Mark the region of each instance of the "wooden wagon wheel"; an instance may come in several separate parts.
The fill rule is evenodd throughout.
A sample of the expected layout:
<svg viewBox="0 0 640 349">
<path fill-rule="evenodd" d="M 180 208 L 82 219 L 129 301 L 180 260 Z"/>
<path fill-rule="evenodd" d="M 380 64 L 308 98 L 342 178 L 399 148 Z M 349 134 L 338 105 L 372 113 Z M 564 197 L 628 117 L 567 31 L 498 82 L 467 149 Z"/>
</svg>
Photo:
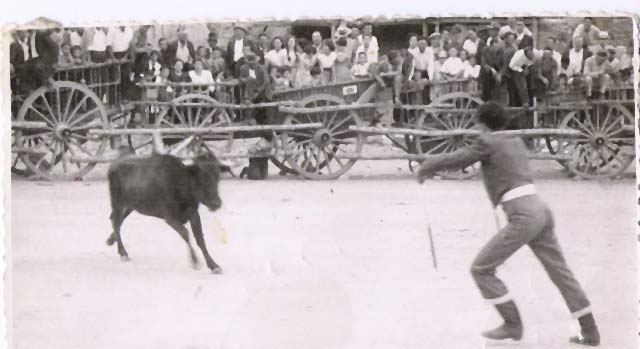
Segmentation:
<svg viewBox="0 0 640 349">
<path fill-rule="evenodd" d="M 284 131 L 281 135 L 281 143 L 287 155 L 287 162 L 296 172 L 309 179 L 334 179 L 339 177 L 350 169 L 357 159 L 348 159 L 343 157 L 344 154 L 360 154 L 364 143 L 364 137 L 359 133 L 348 130 L 351 125 L 360 125 L 361 121 L 356 112 L 352 110 L 344 110 L 342 111 L 329 111 L 312 114 L 293 114 L 287 115 L 284 122 L 288 124 L 322 123 L 324 127 L 317 129 L 290 131 Z M 344 100 L 339 97 L 328 94 L 316 94 L 308 97 L 299 102 L 302 106 L 310 108 L 341 105 L 345 104 Z"/>
<path fill-rule="evenodd" d="M 421 113 L 417 123 L 416 128 L 420 130 L 435 131 L 443 131 L 466 130 L 474 129 L 476 123 L 475 116 L 475 109 L 480 106 L 483 102 L 478 98 L 462 92 L 456 92 L 440 96 L 432 103 L 443 104 L 450 104 L 457 110 L 465 110 L 462 112 L 450 112 L 442 111 Z M 422 154 L 433 155 L 451 152 L 470 145 L 473 137 L 465 135 L 448 135 L 435 137 L 415 136 L 415 145 L 417 154 Z M 439 174 L 442 178 L 451 179 L 466 179 L 474 177 L 480 171 L 480 163 L 476 163 L 460 170 L 448 171 L 443 171 Z"/>
<path fill-rule="evenodd" d="M 16 121 L 34 121 L 45 122 L 48 127 L 44 130 L 15 130 L 15 146 L 29 148 L 35 153 L 24 153 L 19 156 L 24 164 L 39 177 L 51 180 L 72 179 L 79 179 L 94 167 L 96 163 L 84 162 L 72 162 L 70 157 L 86 158 L 99 157 L 104 153 L 108 144 L 108 138 L 88 139 L 88 130 L 96 128 L 109 128 L 109 123 L 106 110 L 99 97 L 84 85 L 73 82 L 63 81 L 54 82 L 53 88 L 40 87 L 25 99 L 18 113 Z"/>
<path fill-rule="evenodd" d="M 231 120 L 226 110 L 220 106 L 219 102 L 213 98 L 202 94 L 187 94 L 174 99 L 170 108 L 163 109 L 157 118 L 156 127 L 161 128 L 188 128 L 221 127 L 231 126 Z M 233 132 L 214 134 L 162 134 L 162 139 L 167 153 L 178 156 L 196 156 L 207 150 L 213 152 L 217 155 L 230 153 L 233 143 Z"/>
<path fill-rule="evenodd" d="M 634 125 L 634 117 L 625 107 L 618 104 L 594 104 L 591 110 L 576 110 L 566 115 L 562 122 L 561 128 L 570 128 L 581 132 L 582 136 L 576 139 L 563 141 L 559 149 L 560 154 L 570 156 L 570 160 L 563 162 L 571 172 L 584 179 L 599 178 L 614 178 L 620 176 L 627 168 L 634 159 L 634 136 L 627 134 L 627 127 Z"/>
</svg>

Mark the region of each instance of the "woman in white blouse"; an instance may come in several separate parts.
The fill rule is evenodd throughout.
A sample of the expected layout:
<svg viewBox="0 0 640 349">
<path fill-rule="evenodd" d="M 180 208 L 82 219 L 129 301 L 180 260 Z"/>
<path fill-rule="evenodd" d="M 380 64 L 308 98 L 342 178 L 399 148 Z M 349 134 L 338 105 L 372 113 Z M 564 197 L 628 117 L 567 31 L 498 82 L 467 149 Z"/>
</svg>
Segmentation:
<svg viewBox="0 0 640 349">
<path fill-rule="evenodd" d="M 334 44 L 330 40 L 326 40 L 323 44 L 320 52 L 316 57 L 319 64 L 319 68 L 322 70 L 321 76 L 322 76 L 321 80 L 323 84 L 328 84 L 334 80 L 334 69 L 337 55 Z"/>
<path fill-rule="evenodd" d="M 288 52 L 283 47 L 283 40 L 279 37 L 277 37 L 272 40 L 271 49 L 265 56 L 265 63 L 272 66 L 280 67 L 286 64 L 288 60 Z"/>
<path fill-rule="evenodd" d="M 205 94 L 207 90 L 211 93 L 215 92 L 214 80 L 212 75 L 210 71 L 204 69 L 204 65 L 202 59 L 196 59 L 194 62 L 194 70 L 189 71 L 189 77 L 192 83 L 199 84 L 211 84 L 207 87 L 193 87 L 193 92 L 201 91 Z"/>
</svg>

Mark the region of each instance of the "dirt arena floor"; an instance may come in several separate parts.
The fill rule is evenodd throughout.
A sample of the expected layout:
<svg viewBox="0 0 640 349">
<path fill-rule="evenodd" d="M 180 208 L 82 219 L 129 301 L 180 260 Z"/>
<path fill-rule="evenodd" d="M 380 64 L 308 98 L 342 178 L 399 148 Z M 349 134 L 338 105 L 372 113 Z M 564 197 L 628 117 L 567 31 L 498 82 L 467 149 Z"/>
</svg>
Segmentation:
<svg viewBox="0 0 640 349">
<path fill-rule="evenodd" d="M 226 274 L 213 276 L 204 266 L 197 270 L 190 268 L 186 247 L 177 234 L 161 221 L 133 213 L 123 224 L 123 238 L 132 262 L 121 263 L 115 248 L 104 245 L 110 232 L 108 191 L 103 168 L 92 172 L 84 182 L 12 182 L 11 251 L 12 272 L 6 279 L 14 297 L 8 315 L 13 319 L 9 333 L 15 348 L 169 348 L 200 349 L 211 348 L 488 348 L 478 333 L 499 324 L 498 313 L 483 301 L 469 273 L 470 261 L 496 230 L 492 210 L 480 181 L 430 181 L 419 187 L 402 161 L 369 162 L 358 162 L 348 175 L 336 181 L 306 181 L 274 174 L 269 181 L 251 182 L 232 179 L 220 183 L 224 206 L 217 214 L 201 209 L 205 236 L 211 254 Z M 536 164 L 538 190 L 555 212 L 558 236 L 571 267 L 589 295 L 603 338 L 602 348 L 638 348 L 638 269 L 634 183 L 632 178 L 613 181 L 582 181 L 565 178 L 557 166 Z M 571 348 L 566 339 L 578 331 L 559 293 L 529 249 L 523 247 L 499 271 L 520 306 L 526 335 L 516 348 Z M 432 227 L 438 267 L 432 265 L 427 228 Z M 228 242 L 223 244 L 214 223 L 216 218 L 227 233 Z"/>
</svg>

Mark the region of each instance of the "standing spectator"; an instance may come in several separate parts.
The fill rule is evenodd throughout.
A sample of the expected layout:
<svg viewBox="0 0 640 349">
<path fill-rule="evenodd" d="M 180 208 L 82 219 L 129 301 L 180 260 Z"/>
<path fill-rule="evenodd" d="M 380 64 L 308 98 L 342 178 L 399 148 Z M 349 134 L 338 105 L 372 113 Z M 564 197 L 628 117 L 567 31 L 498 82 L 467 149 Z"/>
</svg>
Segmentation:
<svg viewBox="0 0 640 349">
<path fill-rule="evenodd" d="M 611 77 L 613 81 L 617 82 L 619 79 L 620 64 L 620 60 L 616 57 L 616 51 L 615 47 L 611 45 L 608 45 L 604 48 L 608 55 L 608 60 L 611 68 L 610 69 L 610 77 Z"/>
<path fill-rule="evenodd" d="M 527 36 L 530 40 L 531 39 L 533 38 L 533 34 L 525 25 L 524 21 L 520 20 L 519 20 L 517 22 L 516 20 L 515 30 L 516 38 L 515 42 L 519 45 Z"/>
<path fill-rule="evenodd" d="M 103 27 L 97 27 L 93 29 L 88 31 L 87 34 L 88 41 L 87 43 L 88 57 L 91 63 L 101 63 L 105 62 L 108 58 L 107 53 L 107 47 L 108 43 L 107 38 L 107 28 Z"/>
<path fill-rule="evenodd" d="M 297 65 L 298 48 L 297 44 L 296 39 L 294 36 L 290 36 L 287 40 L 287 44 L 285 49 L 286 51 L 287 58 L 285 62 L 285 65 L 291 67 L 292 69 L 291 73 L 295 76 L 295 68 Z"/>
<path fill-rule="evenodd" d="M 169 66 L 171 66 L 173 60 L 169 51 L 168 43 L 166 39 L 165 38 L 161 38 L 158 40 L 159 60 L 162 65 Z"/>
<path fill-rule="evenodd" d="M 83 36 L 84 32 L 84 28 L 78 27 L 70 27 L 72 28 L 67 28 L 64 33 L 64 43 L 68 43 L 70 47 L 76 46 L 80 46 L 82 49 L 84 44 Z"/>
<path fill-rule="evenodd" d="M 288 59 L 288 55 L 287 51 L 283 47 L 283 40 L 279 37 L 275 37 L 271 43 L 271 50 L 269 50 L 265 56 L 265 64 L 268 66 L 276 67 L 278 68 L 283 66 L 287 63 Z"/>
<path fill-rule="evenodd" d="M 586 85 L 586 93 L 587 97 L 592 97 L 592 92 L 595 87 L 601 94 L 597 97 L 602 97 L 608 86 L 611 80 L 609 73 L 611 69 L 607 56 L 608 56 L 607 52 L 603 50 L 598 50 L 596 54 L 585 61 L 584 69 L 583 73 Z"/>
<path fill-rule="evenodd" d="M 150 76 L 154 78 L 152 80 L 160 76 L 162 65 L 159 61 L 159 55 L 158 51 L 154 50 L 149 53 L 149 58 L 147 64 L 147 68 L 145 74 L 146 76 Z"/>
<path fill-rule="evenodd" d="M 371 36 L 367 35 L 364 35 L 363 38 L 362 45 L 360 45 L 356 51 L 356 55 L 360 53 L 360 52 L 364 52 L 367 56 L 367 61 L 370 63 L 374 63 L 378 62 L 378 51 L 377 47 L 373 47 L 371 39 L 372 40 Z"/>
<path fill-rule="evenodd" d="M 84 65 L 86 62 L 84 58 L 83 50 L 82 50 L 81 46 L 76 45 L 71 47 L 71 53 L 73 61 L 73 64 L 77 66 L 80 65 Z"/>
<path fill-rule="evenodd" d="M 217 49 L 222 53 L 223 51 L 222 46 L 221 48 L 218 44 L 218 38 L 217 33 L 213 32 L 210 32 L 208 35 L 207 44 L 209 48 L 210 51 L 213 51 L 213 49 Z"/>
<path fill-rule="evenodd" d="M 210 58 L 209 58 L 211 70 L 212 74 L 216 77 L 220 74 L 226 72 L 226 63 L 223 57 L 221 49 L 219 47 L 211 48 Z"/>
<path fill-rule="evenodd" d="M 317 63 L 316 59 L 316 55 L 313 53 L 313 49 L 311 45 L 305 45 L 303 52 L 298 54 L 298 62 L 299 60 L 298 68 L 295 79 L 295 87 L 300 87 L 311 86 L 312 81 L 311 76 L 311 70 Z"/>
<path fill-rule="evenodd" d="M 508 68 L 507 62 L 510 62 L 512 58 L 518 49 L 516 43 L 516 36 L 515 32 L 509 32 L 504 35 L 503 42 L 504 49 L 503 50 L 503 62 L 505 62 L 501 71 L 501 76 L 504 84 L 507 88 L 509 99 L 509 106 L 515 106 L 519 104 L 515 102 L 519 99 L 518 98 L 517 89 L 511 69 Z"/>
<path fill-rule="evenodd" d="M 315 50 L 316 54 L 320 53 L 323 43 L 322 34 L 318 31 L 314 31 L 312 34 L 311 42 L 312 40 L 312 46 Z"/>
<path fill-rule="evenodd" d="M 584 45 L 589 46 L 594 45 L 597 39 L 597 35 L 601 30 L 593 24 L 593 17 L 585 17 L 582 23 L 577 26 L 573 33 L 572 37 L 581 36 L 583 39 Z"/>
<path fill-rule="evenodd" d="M 107 51 L 109 54 L 110 58 L 117 60 L 125 60 L 131 58 L 130 52 L 132 47 L 133 33 L 133 28 L 126 26 L 120 26 L 117 28 L 113 28 L 109 29 L 107 36 Z"/>
<path fill-rule="evenodd" d="M 529 91 L 529 86 L 528 82 L 531 71 L 531 67 L 535 63 L 533 47 L 528 45 L 522 49 L 518 50 L 511 59 L 509 66 L 513 73 L 513 77 L 517 90 L 519 100 L 516 104 L 516 106 L 530 106 Z"/>
<path fill-rule="evenodd" d="M 133 43 L 134 49 L 136 53 L 149 52 L 154 49 L 153 47 L 152 38 L 150 34 L 151 25 L 141 25 L 135 32 L 133 36 Z"/>
<path fill-rule="evenodd" d="M 429 46 L 433 52 L 434 54 L 434 58 L 438 56 L 441 50 L 441 46 L 440 41 L 441 37 L 440 33 L 436 32 L 433 33 L 429 35 Z"/>
<path fill-rule="evenodd" d="M 260 64 L 266 64 L 266 56 L 270 49 L 270 39 L 268 35 L 264 32 L 263 32 L 258 35 L 258 43 L 255 48 L 255 52 L 254 53 L 258 56 Z"/>
<path fill-rule="evenodd" d="M 451 47 L 448 52 L 448 58 L 444 62 L 440 68 L 440 73 L 444 81 L 445 80 L 452 80 L 462 78 L 464 71 L 464 66 L 463 62 L 459 56 L 458 58 L 458 53 L 456 47 Z"/>
<path fill-rule="evenodd" d="M 481 56 L 481 69 L 478 81 L 482 92 L 481 96 L 483 101 L 493 100 L 499 102 L 504 105 L 508 104 L 508 93 L 505 81 L 503 79 L 503 74 L 505 70 L 505 65 L 509 63 L 504 61 L 504 47 L 499 43 L 498 34 L 499 27 L 495 23 L 491 23 L 487 28 L 489 32 L 489 36 L 485 47 L 483 42 L 482 48 L 479 52 Z"/>
<path fill-rule="evenodd" d="M 353 78 L 356 79 L 364 79 L 370 77 L 370 75 L 368 69 L 367 57 L 365 53 L 361 52 L 358 56 L 357 61 L 357 63 L 352 66 L 351 69 L 351 73 Z"/>
<path fill-rule="evenodd" d="M 351 28 L 350 32 L 347 38 L 348 45 L 347 46 L 352 54 L 352 58 L 355 62 L 357 59 L 357 52 L 356 54 L 358 47 L 362 45 L 358 39 L 358 38 L 360 34 L 359 28 L 354 26 L 355 27 Z"/>
<path fill-rule="evenodd" d="M 548 91 L 556 89 L 556 80 L 558 73 L 558 64 L 553 56 L 553 49 L 550 47 L 544 47 L 542 58 L 534 64 L 535 75 L 532 80 L 533 84 L 533 89 L 535 92 L 536 97 L 540 98 Z"/>
<path fill-rule="evenodd" d="M 346 44 L 347 46 L 347 41 L 345 37 L 340 37 L 336 42 L 336 57 L 334 69 L 335 77 L 335 82 L 343 82 L 351 80 L 351 74 L 350 70 L 351 64 L 351 54 L 347 51 Z"/>
<path fill-rule="evenodd" d="M 558 66 L 561 64 L 561 59 L 562 55 L 558 50 L 558 44 L 557 39 L 553 36 L 551 36 L 547 38 L 547 44 L 545 47 L 545 51 L 547 47 L 551 49 L 552 51 L 552 56 L 553 58 L 556 62 Z"/>
<path fill-rule="evenodd" d="M 476 61 L 475 56 L 470 56 L 468 60 L 465 63 L 465 69 L 463 74 L 463 78 L 468 79 L 476 80 L 479 76 L 480 69 L 480 65 L 476 64 Z"/>
<path fill-rule="evenodd" d="M 229 68 L 234 72 L 239 70 L 240 66 L 238 63 L 239 60 L 244 57 L 243 48 L 245 45 L 245 40 L 248 47 L 252 47 L 252 43 L 248 40 L 245 39 L 247 32 L 243 27 L 237 26 L 234 29 L 234 35 L 232 39 L 228 41 L 227 50 L 227 55 L 226 62 Z M 237 77 L 239 75 L 234 75 Z"/>
<path fill-rule="evenodd" d="M 20 52 L 14 55 L 14 59 L 18 58 L 23 61 L 16 69 L 20 80 L 20 88 L 24 91 L 32 91 L 41 86 L 45 86 L 52 87 L 54 83 L 53 76 L 55 72 L 54 65 L 57 63 L 59 55 L 59 47 L 50 36 L 51 30 L 31 30 L 27 33 L 20 33 L 19 36 L 27 39 L 26 43 L 28 47 L 21 46 L 25 43 L 23 38 L 19 45 L 20 45 L 22 57 L 18 57 Z"/>
<path fill-rule="evenodd" d="M 179 26 L 177 31 L 178 39 L 168 47 L 169 54 L 173 62 L 180 59 L 184 64 L 184 70 L 188 71 L 193 69 L 193 63 L 196 56 L 195 48 L 192 42 L 188 38 L 188 34 L 185 26 Z"/>
<path fill-rule="evenodd" d="M 477 33 L 473 30 L 469 30 L 468 33 L 468 37 L 464 42 L 462 48 L 468 52 L 470 56 L 475 56 L 477 52 L 479 41 L 480 41 L 476 34 Z"/>
<path fill-rule="evenodd" d="M 456 24 L 452 29 L 450 39 L 453 46 L 454 47 L 458 49 L 462 47 L 465 40 L 462 27 L 458 24 Z"/>
<path fill-rule="evenodd" d="M 416 50 L 418 45 L 418 35 L 415 33 L 410 33 L 408 36 L 408 45 L 409 43 L 408 51 L 411 52 L 412 50 Z"/>
<path fill-rule="evenodd" d="M 335 73 L 334 69 L 337 56 L 334 45 L 330 40 L 326 40 L 323 45 L 321 51 L 317 56 L 318 63 L 320 68 L 322 72 L 322 80 L 323 84 L 327 84 L 333 82 L 335 79 Z"/>
<path fill-rule="evenodd" d="M 32 46 L 34 50 L 36 48 L 30 44 L 29 32 L 24 30 L 17 30 L 14 35 L 14 41 L 10 45 L 10 62 L 18 71 L 25 61 L 31 60 L 32 54 Z"/>
<path fill-rule="evenodd" d="M 417 37 L 417 47 L 409 49 L 409 53 L 413 55 L 413 59 L 415 70 L 422 72 L 422 77 L 429 79 L 433 77 L 434 69 L 435 57 L 433 48 L 427 46 L 427 40 L 423 37 Z"/>
<path fill-rule="evenodd" d="M 187 73 L 183 71 L 184 65 L 184 63 L 180 60 L 176 60 L 174 64 L 173 70 L 171 72 L 169 76 L 169 80 L 172 82 L 189 82 L 190 80 L 188 73 Z"/>
<path fill-rule="evenodd" d="M 374 62 L 377 62 L 377 55 L 379 50 L 379 46 L 377 38 L 372 34 L 373 27 L 372 23 L 366 23 L 363 25 L 362 30 L 362 34 L 358 36 L 358 39 L 361 44 L 364 44 L 364 39 L 365 35 L 370 37 L 370 41 L 369 46 L 371 49 L 375 50 L 376 54 L 376 61 Z"/>
<path fill-rule="evenodd" d="M 448 57 L 447 51 L 441 50 L 438 54 L 437 59 L 434 64 L 433 77 L 429 80 L 436 82 L 436 85 L 431 86 L 430 91 L 430 99 L 434 100 L 442 94 L 442 86 L 438 83 L 444 80 L 441 70 L 442 67 L 446 61 Z"/>
</svg>

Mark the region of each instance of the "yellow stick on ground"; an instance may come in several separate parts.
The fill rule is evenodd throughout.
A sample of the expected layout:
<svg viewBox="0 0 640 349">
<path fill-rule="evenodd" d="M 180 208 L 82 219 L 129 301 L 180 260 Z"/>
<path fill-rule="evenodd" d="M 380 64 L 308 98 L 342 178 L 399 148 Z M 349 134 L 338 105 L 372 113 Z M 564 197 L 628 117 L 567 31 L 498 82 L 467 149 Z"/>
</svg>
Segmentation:
<svg viewBox="0 0 640 349">
<path fill-rule="evenodd" d="M 437 269 L 437 260 L 435 250 L 435 245 L 434 245 L 431 227 L 429 224 L 428 229 L 428 235 L 430 247 L 431 254 L 432 260 L 433 265 L 434 269 Z"/>
<path fill-rule="evenodd" d="M 218 217 L 213 217 L 214 228 L 218 236 L 218 238 L 221 244 L 225 245 L 228 243 L 227 234 L 217 218 Z"/>
</svg>

